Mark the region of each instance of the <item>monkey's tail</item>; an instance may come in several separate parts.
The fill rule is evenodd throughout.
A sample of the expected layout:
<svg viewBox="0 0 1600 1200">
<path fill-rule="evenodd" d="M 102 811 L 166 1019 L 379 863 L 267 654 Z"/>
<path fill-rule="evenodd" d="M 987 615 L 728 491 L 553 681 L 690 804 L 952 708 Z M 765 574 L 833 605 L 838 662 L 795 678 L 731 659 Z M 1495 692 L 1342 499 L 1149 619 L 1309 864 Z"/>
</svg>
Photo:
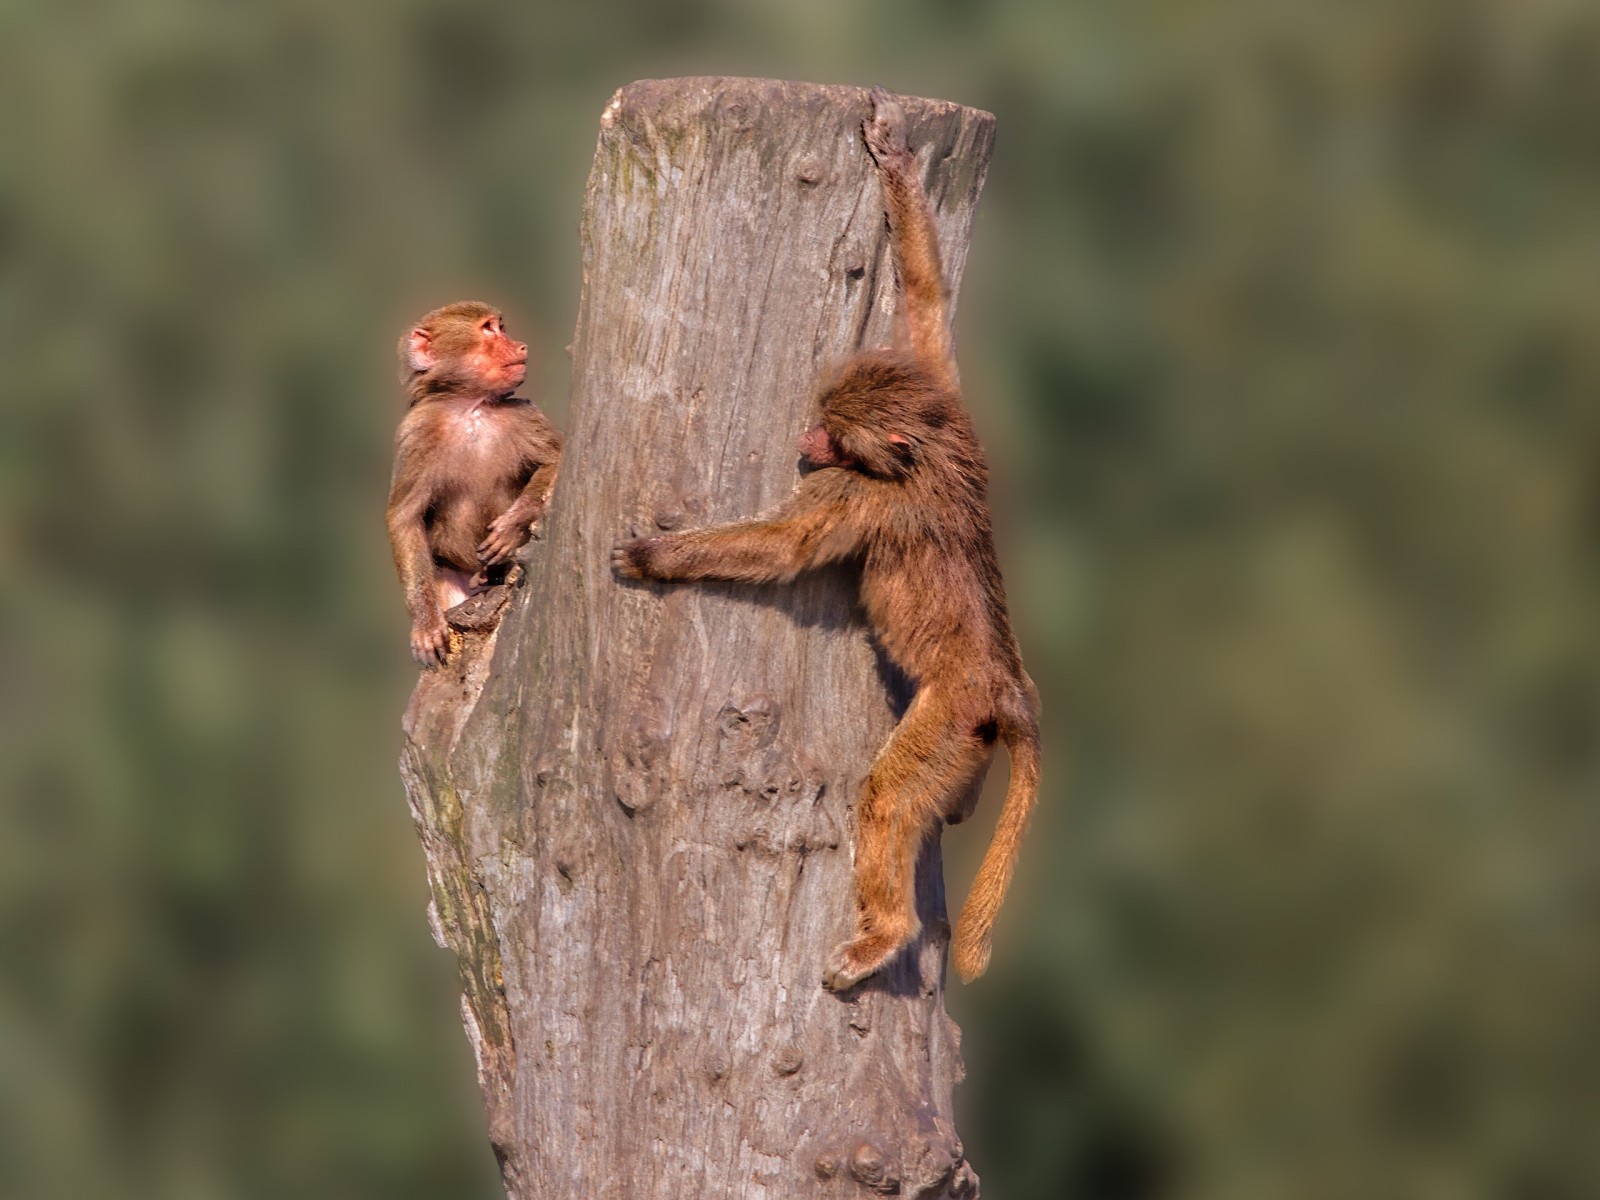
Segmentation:
<svg viewBox="0 0 1600 1200">
<path fill-rule="evenodd" d="M 1010 778 L 998 824 L 962 911 L 953 938 L 952 961 L 963 980 L 969 982 L 985 972 L 990 960 L 993 924 L 1007 892 L 1022 841 L 1037 800 L 1040 765 L 1040 751 L 1037 721 L 1030 715 L 1026 721 L 1008 725 L 1001 730 L 1010 756 Z"/>
</svg>

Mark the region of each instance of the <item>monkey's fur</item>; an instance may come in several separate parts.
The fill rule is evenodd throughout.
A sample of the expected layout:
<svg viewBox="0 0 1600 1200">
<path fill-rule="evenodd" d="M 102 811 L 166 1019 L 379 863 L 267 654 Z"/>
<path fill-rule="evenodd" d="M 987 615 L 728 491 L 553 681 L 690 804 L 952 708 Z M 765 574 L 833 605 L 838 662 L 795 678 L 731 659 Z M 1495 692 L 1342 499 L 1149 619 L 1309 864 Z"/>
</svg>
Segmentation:
<svg viewBox="0 0 1600 1200">
<path fill-rule="evenodd" d="M 1011 777 L 999 824 L 955 931 L 952 958 L 963 979 L 973 979 L 989 964 L 992 931 L 1037 794 L 1039 755 L 1036 689 L 1024 670 L 1010 624 L 991 530 L 985 458 L 957 388 L 937 236 L 914 158 L 906 146 L 902 110 L 889 94 L 877 88 L 863 136 L 879 170 L 903 295 L 907 348 L 857 355 L 821 396 L 821 422 L 802 439 L 801 452 L 814 467 L 787 502 L 767 518 L 631 541 L 613 551 L 613 566 L 624 577 L 664 580 L 788 581 L 804 570 L 839 561 L 859 563 L 862 599 L 870 625 L 888 657 L 916 683 L 916 697 L 867 774 L 859 801 L 855 866 L 857 922 L 856 935 L 833 951 L 824 969 L 824 985 L 842 991 L 881 968 L 920 932 L 914 906 L 914 867 L 922 845 L 942 819 L 953 824 L 969 815 L 997 739 L 1010 750 Z"/>
<path fill-rule="evenodd" d="M 532 523 L 542 514 L 555 481 L 562 450 L 562 436 L 532 401 L 513 395 L 526 376 L 528 347 L 507 337 L 499 311 L 488 305 L 467 300 L 436 309 L 409 328 L 399 341 L 400 372 L 411 404 L 397 431 L 395 461 L 387 513 L 389 537 L 412 623 L 411 652 L 424 667 L 443 664 L 451 645 L 443 612 L 504 577 L 512 554 L 530 538 Z"/>
</svg>

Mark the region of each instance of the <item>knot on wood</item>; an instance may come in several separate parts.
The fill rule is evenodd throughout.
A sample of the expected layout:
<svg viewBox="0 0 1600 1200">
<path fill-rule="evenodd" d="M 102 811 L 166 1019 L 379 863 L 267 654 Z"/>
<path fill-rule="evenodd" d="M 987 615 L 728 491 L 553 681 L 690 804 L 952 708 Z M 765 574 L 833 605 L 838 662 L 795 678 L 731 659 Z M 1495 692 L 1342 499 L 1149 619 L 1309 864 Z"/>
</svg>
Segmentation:
<svg viewBox="0 0 1600 1200">
<path fill-rule="evenodd" d="M 949 1122 L 941 1117 L 934 1117 L 931 1128 L 911 1140 L 905 1157 L 904 1190 L 907 1197 L 932 1199 L 952 1195 L 976 1196 L 976 1175 L 967 1167 L 965 1174 L 970 1183 L 970 1190 L 964 1193 L 956 1192 L 953 1187 L 966 1164 L 963 1145 Z"/>
<path fill-rule="evenodd" d="M 620 745 L 608 758 L 612 794 L 626 812 L 633 814 L 650 809 L 667 789 L 671 730 L 657 727 L 656 722 L 646 719 L 636 724 L 622 736 Z M 645 711 L 659 711 L 659 707 L 651 705 Z"/>
<path fill-rule="evenodd" d="M 804 1055 L 798 1044 L 791 1042 L 781 1047 L 774 1056 L 772 1065 L 775 1073 L 780 1076 L 790 1076 L 798 1073 L 804 1063 Z"/>
<path fill-rule="evenodd" d="M 743 707 L 730 703 L 723 706 L 718 715 L 719 743 L 719 755 L 724 758 L 768 747 L 776 740 L 781 726 L 781 706 L 769 698 L 759 697 L 746 703 Z"/>
<path fill-rule="evenodd" d="M 735 829 L 734 846 L 739 851 L 752 850 L 766 856 L 777 856 L 786 852 L 803 855 L 826 849 L 836 849 L 841 842 L 839 829 L 823 801 L 825 785 L 794 764 L 775 764 L 771 769 L 753 777 L 736 770 L 721 781 L 724 792 L 743 792 L 744 810 Z"/>
<path fill-rule="evenodd" d="M 722 97 L 718 103 L 718 115 L 726 126 L 738 132 L 747 132 L 754 127 L 755 117 L 750 104 L 742 100 L 731 97 Z"/>
<path fill-rule="evenodd" d="M 704 1064 L 705 1077 L 711 1084 L 718 1084 L 727 1078 L 731 1070 L 731 1063 L 729 1058 L 726 1054 L 718 1052 L 711 1055 Z"/>
<path fill-rule="evenodd" d="M 872 1030 L 871 992 L 859 992 L 849 1001 L 850 1011 L 848 1026 L 856 1034 L 863 1037 Z"/>
<path fill-rule="evenodd" d="M 570 892 L 584 865 L 586 854 L 585 847 L 580 835 L 575 829 L 568 829 L 561 834 L 551 848 L 551 863 L 557 873 L 557 885 L 564 894 Z"/>
<path fill-rule="evenodd" d="M 947 1194 L 950 1200 L 976 1200 L 980 1193 L 980 1180 L 967 1161 L 963 1160 L 956 1169 L 947 1185 Z"/>
<path fill-rule="evenodd" d="M 795 758 L 777 743 L 781 727 L 781 706 L 768 697 L 758 697 L 741 705 L 727 704 L 719 711 L 715 785 L 723 792 L 742 792 L 744 808 L 737 821 L 734 846 L 741 851 L 751 849 L 766 855 L 836 848 L 840 841 L 839 828 L 823 802 L 826 790 L 823 774 L 814 764 Z"/>
<path fill-rule="evenodd" d="M 872 1143 L 864 1140 L 857 1145 L 850 1158 L 849 1170 L 852 1178 L 863 1187 L 882 1195 L 896 1194 L 900 1189 L 900 1179 L 898 1173 L 889 1166 L 882 1151 Z"/>
</svg>

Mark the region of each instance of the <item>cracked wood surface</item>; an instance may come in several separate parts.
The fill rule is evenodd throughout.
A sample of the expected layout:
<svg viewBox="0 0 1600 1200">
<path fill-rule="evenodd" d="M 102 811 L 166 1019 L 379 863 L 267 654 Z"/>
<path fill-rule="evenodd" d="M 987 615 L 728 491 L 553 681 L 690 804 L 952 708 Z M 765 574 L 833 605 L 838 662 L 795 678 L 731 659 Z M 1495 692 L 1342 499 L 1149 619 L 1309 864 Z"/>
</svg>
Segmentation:
<svg viewBox="0 0 1600 1200">
<path fill-rule="evenodd" d="M 961 1073 L 957 1030 L 942 1005 L 948 932 L 938 844 L 929 844 L 918 870 L 923 936 L 887 970 L 841 998 L 819 985 L 824 954 L 851 931 L 853 810 L 858 785 L 907 697 L 859 621 L 850 574 L 831 571 L 782 587 L 621 585 L 607 567 L 610 546 L 630 534 L 749 517 L 781 500 L 797 481 L 796 439 L 814 417 L 816 390 L 833 364 L 892 335 L 894 284 L 879 186 L 858 129 L 870 109 L 865 89 L 734 79 L 644 81 L 621 89 L 604 110 L 582 218 L 583 288 L 574 352 L 573 426 L 552 508 L 526 554 L 526 582 L 450 615 L 464 645 L 447 668 L 423 674 L 406 715 L 401 771 L 428 862 L 434 935 L 461 960 L 464 1022 L 477 1058 L 491 1138 L 512 1200 L 976 1196 L 978 1184 L 953 1127 L 952 1090 Z M 994 133 L 988 113 L 905 97 L 908 130 L 935 208 L 952 293 L 959 279 Z M 482 613 L 503 606 L 499 630 Z"/>
</svg>

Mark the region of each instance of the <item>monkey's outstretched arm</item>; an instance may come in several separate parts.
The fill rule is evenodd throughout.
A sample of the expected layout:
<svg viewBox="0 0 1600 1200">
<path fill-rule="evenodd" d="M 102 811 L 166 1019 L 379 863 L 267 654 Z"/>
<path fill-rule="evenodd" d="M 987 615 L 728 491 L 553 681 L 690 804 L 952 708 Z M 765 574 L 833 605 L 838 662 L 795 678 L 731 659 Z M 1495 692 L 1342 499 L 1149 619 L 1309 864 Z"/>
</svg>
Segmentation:
<svg viewBox="0 0 1600 1200">
<path fill-rule="evenodd" d="M 670 581 L 720 580 L 751 583 L 787 581 L 806 569 L 847 558 L 857 550 L 856 540 L 845 526 L 842 512 L 832 505 L 782 510 L 772 518 L 735 523 L 707 529 L 638 539 L 614 548 L 611 565 L 621 577 Z"/>
<path fill-rule="evenodd" d="M 873 114 L 863 125 L 864 140 L 879 168 L 894 255 L 902 287 L 904 308 L 913 353 L 929 366 L 953 377 L 953 352 L 949 328 L 947 299 L 937 233 L 915 160 L 906 143 L 904 112 L 896 99 L 883 88 L 872 89 Z"/>
</svg>

